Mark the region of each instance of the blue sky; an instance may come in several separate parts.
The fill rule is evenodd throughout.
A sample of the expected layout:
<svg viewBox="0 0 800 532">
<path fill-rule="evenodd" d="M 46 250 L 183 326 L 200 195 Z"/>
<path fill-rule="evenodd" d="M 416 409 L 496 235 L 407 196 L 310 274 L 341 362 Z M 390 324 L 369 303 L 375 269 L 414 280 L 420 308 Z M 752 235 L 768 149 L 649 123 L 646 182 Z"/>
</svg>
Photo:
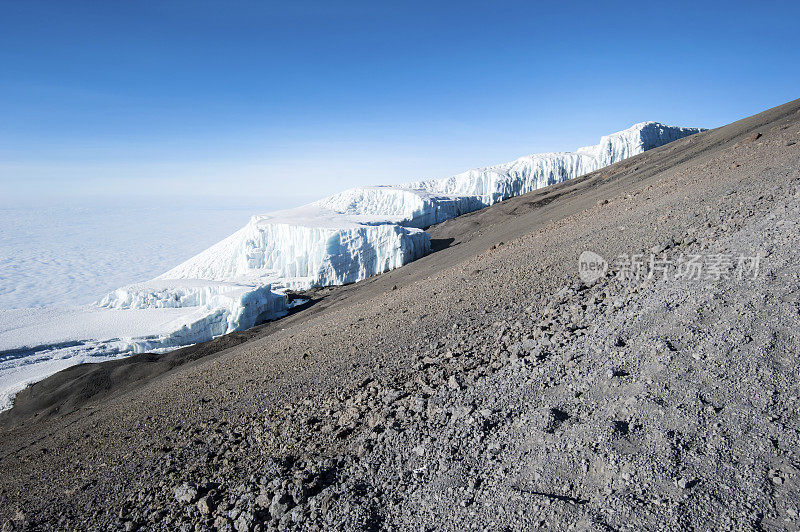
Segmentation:
<svg viewBox="0 0 800 532">
<path fill-rule="evenodd" d="M 0 1 L 0 202 L 66 201 L 71 198 L 149 196 L 235 202 L 241 200 L 272 206 L 321 196 L 358 184 L 394 183 L 425 177 L 441 177 L 477 166 L 506 161 L 528 153 L 573 149 L 644 119 L 679 125 L 715 127 L 799 97 L 800 69 L 796 54 L 800 2 L 537 3 L 533 2 L 268 2 L 162 1 Z"/>
</svg>

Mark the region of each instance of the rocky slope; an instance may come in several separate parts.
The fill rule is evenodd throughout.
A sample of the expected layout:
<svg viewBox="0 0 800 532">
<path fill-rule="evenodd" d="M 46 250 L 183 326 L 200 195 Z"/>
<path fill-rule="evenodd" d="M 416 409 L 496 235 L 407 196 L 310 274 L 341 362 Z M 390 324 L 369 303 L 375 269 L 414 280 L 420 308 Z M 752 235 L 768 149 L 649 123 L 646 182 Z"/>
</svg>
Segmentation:
<svg viewBox="0 0 800 532">
<path fill-rule="evenodd" d="M 797 355 L 800 326 L 800 252 L 796 247 L 800 213 L 800 100 L 727 126 L 686 138 L 572 181 L 527 194 L 433 227 L 430 235 L 438 251 L 414 263 L 356 285 L 314 291 L 315 304 L 283 320 L 251 331 L 241 344 L 217 342 L 224 349 L 170 369 L 144 373 L 136 389 L 101 395 L 92 379 L 80 380 L 84 401 L 72 387 L 56 388 L 48 410 L 16 408 L 2 417 L 0 509 L 7 528 L 124 530 L 429 529 L 797 529 L 800 506 L 800 417 L 795 406 L 800 392 Z M 608 273 L 587 284 L 578 277 L 578 257 L 587 250 L 609 259 Z M 625 259 L 640 256 L 640 269 L 630 269 Z"/>
</svg>

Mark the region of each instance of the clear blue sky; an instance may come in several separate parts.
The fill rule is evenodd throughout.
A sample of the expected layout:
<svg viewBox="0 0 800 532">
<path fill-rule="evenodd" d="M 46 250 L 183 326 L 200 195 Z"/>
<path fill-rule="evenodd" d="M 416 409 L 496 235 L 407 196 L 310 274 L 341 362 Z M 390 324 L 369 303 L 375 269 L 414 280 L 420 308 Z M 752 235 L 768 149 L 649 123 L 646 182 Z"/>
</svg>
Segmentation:
<svg viewBox="0 0 800 532">
<path fill-rule="evenodd" d="M 393 183 L 424 177 L 438 177 L 540 151 L 568 150 L 598 141 L 599 136 L 647 119 L 678 125 L 715 127 L 800 96 L 800 60 L 797 56 L 800 2 L 525 2 L 404 2 L 79 1 L 1 0 L 0 5 L 0 195 L 5 202 L 110 195 L 151 195 L 247 198 L 267 205 L 288 198 L 321 196 L 357 184 Z"/>
</svg>

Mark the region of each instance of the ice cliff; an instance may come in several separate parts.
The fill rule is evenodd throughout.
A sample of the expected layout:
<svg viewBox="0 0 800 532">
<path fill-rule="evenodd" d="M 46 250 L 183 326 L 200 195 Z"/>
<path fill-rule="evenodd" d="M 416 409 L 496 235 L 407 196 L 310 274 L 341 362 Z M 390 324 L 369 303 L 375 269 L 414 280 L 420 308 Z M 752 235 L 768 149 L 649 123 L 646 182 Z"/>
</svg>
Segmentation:
<svg viewBox="0 0 800 532">
<path fill-rule="evenodd" d="M 506 199 L 583 175 L 648 150 L 698 132 L 704 129 L 667 126 L 656 122 L 642 122 L 622 131 L 601 137 L 599 144 L 578 149 L 574 152 L 545 153 L 526 156 L 504 164 L 470 170 L 445 179 L 422 181 L 407 184 L 409 188 L 452 197 L 472 197 L 484 207 Z"/>
<path fill-rule="evenodd" d="M 422 230 L 387 221 L 379 214 L 352 216 L 329 209 L 319 204 L 311 204 L 300 208 L 253 217 L 247 225 L 229 237 L 175 268 L 158 277 L 159 280 L 182 279 L 199 279 L 253 283 L 269 282 L 287 288 L 302 289 L 317 286 L 351 283 L 400 266 L 425 254 L 430 248 L 429 236 Z"/>
<path fill-rule="evenodd" d="M 655 147 L 701 131 L 697 128 L 670 127 L 654 122 L 643 122 L 623 131 L 602 137 L 599 144 L 570 152 L 535 154 L 504 164 L 471 170 L 445 179 L 414 182 L 397 186 L 360 187 L 345 191 L 299 208 L 253 217 L 248 225 L 228 238 L 159 277 L 159 279 L 201 279 L 252 283 L 268 281 L 277 286 L 298 289 L 355 282 L 413 261 L 430 250 L 429 236 L 420 229 L 530 191 L 577 177 Z"/>
<path fill-rule="evenodd" d="M 192 309 L 195 319 L 186 320 L 169 337 L 159 339 L 160 344 L 185 345 L 209 340 L 217 336 L 238 330 L 251 327 L 256 324 L 279 316 L 287 310 L 287 299 L 285 295 L 273 292 L 270 285 L 244 284 L 189 279 L 164 281 L 156 280 L 127 286 L 110 293 L 96 304 L 100 309 L 129 309 L 133 310 L 174 309 Z M 134 352 L 142 352 L 147 349 L 159 348 L 165 345 L 154 345 L 149 347 L 135 348 Z"/>
</svg>

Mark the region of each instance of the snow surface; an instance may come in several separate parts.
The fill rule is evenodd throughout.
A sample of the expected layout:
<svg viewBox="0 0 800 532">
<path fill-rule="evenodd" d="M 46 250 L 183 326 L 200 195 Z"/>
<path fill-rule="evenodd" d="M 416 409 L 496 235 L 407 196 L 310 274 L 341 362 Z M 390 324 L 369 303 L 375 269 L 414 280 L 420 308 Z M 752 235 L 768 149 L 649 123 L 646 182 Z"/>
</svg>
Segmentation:
<svg viewBox="0 0 800 532">
<path fill-rule="evenodd" d="M 0 310 L 0 409 L 10 407 L 13 395 L 26 385 L 70 365 L 148 351 L 158 351 L 208 340 L 285 314 L 290 305 L 282 290 L 353 283 L 411 262 L 430 251 L 430 238 L 423 228 L 536 189 L 571 179 L 702 130 L 674 127 L 646 121 L 602 138 L 599 144 L 568 152 L 530 155 L 505 164 L 471 170 L 445 179 L 420 181 L 398 186 L 357 187 L 298 208 L 253 216 L 246 225 L 228 237 L 151 281 L 118 288 L 93 305 L 75 308 Z"/>
</svg>

